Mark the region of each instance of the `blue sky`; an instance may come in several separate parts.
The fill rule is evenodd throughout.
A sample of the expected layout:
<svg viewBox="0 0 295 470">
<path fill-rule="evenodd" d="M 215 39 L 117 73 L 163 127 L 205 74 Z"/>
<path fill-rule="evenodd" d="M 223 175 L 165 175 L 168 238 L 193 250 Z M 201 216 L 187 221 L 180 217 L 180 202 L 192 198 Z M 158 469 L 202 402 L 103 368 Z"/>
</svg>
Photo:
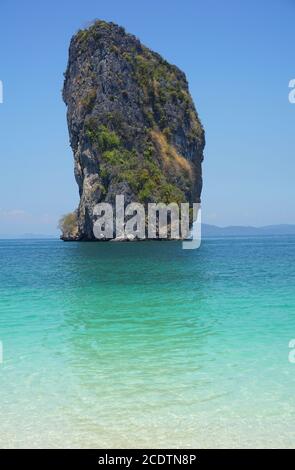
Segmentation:
<svg viewBox="0 0 295 470">
<path fill-rule="evenodd" d="M 34 0 L 1 0 L 0 60 L 0 76 L 4 89 L 4 103 L 0 105 L 0 148 L 1 162 L 0 185 L 0 233 L 55 233 L 59 216 L 74 209 L 78 203 L 78 191 L 73 175 L 73 163 L 66 125 L 66 109 L 60 97 L 70 38 L 79 29 L 95 18 L 116 22 L 141 39 L 143 43 L 162 54 L 165 58 L 185 71 L 196 106 L 206 131 L 206 146 L 204 166 L 203 221 L 218 225 L 261 225 L 277 223 L 295 223 L 295 160 L 295 105 L 288 102 L 289 81 L 295 77 L 294 42 L 295 0 L 223 0 L 156 0 L 82 0 L 53 0 L 46 2 Z"/>
</svg>

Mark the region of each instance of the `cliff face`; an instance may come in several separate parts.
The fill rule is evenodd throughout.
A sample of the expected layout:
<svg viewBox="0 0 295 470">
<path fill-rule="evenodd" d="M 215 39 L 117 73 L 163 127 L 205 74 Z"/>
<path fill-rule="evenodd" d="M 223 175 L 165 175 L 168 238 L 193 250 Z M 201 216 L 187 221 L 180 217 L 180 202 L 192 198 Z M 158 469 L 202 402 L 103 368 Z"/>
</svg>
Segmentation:
<svg viewBox="0 0 295 470">
<path fill-rule="evenodd" d="M 71 40 L 68 65 L 65 76 L 63 97 L 68 109 L 67 114 L 70 141 L 74 156 L 76 180 L 79 186 L 80 202 L 77 212 L 77 222 L 68 233 L 64 233 L 64 239 L 93 240 L 93 206 L 102 201 L 114 203 L 116 194 L 124 194 L 126 203 L 132 202 L 199 202 L 202 187 L 201 166 L 205 142 L 203 129 L 190 96 L 185 75 L 177 67 L 166 62 L 161 56 L 142 45 L 139 40 L 115 24 L 97 21 L 89 28 L 78 32 Z"/>
</svg>

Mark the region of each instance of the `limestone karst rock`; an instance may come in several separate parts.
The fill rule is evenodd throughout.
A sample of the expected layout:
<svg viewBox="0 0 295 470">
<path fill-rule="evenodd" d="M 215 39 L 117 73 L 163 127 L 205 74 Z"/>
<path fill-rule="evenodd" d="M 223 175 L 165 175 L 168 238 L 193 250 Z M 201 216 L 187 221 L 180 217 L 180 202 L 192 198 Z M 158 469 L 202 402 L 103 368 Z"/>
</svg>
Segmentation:
<svg viewBox="0 0 295 470">
<path fill-rule="evenodd" d="M 63 98 L 67 106 L 67 118 L 71 145 L 74 156 L 76 180 L 79 186 L 80 204 L 75 214 L 76 226 L 72 228 L 72 236 L 68 231 L 64 239 L 93 240 L 93 209 L 96 204 L 103 201 L 114 203 L 116 194 L 124 194 L 126 203 L 131 201 L 144 203 L 153 202 L 199 202 L 202 188 L 202 177 L 201 166 L 205 142 L 204 131 L 190 95 L 186 78 L 183 72 L 146 47 L 134 36 L 126 33 L 121 26 L 97 20 L 92 26 L 77 33 L 71 41 L 63 91 Z"/>
</svg>

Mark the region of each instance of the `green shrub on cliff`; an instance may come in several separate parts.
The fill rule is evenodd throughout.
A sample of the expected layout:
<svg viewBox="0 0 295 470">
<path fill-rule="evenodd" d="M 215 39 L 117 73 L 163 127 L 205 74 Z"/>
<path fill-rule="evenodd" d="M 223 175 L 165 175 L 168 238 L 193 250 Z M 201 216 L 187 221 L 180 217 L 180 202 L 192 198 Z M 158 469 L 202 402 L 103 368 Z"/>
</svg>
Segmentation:
<svg viewBox="0 0 295 470">
<path fill-rule="evenodd" d="M 58 228 L 62 231 L 62 234 L 63 238 L 72 238 L 76 236 L 78 232 L 78 224 L 77 213 L 73 212 L 63 215 L 60 219 L 58 224 Z"/>
<path fill-rule="evenodd" d="M 121 165 L 124 169 L 124 166 L 130 167 L 131 163 L 135 163 L 134 158 L 135 157 L 134 153 L 123 148 L 114 148 L 116 149 L 104 151 L 102 154 L 102 160 L 112 165 Z"/>
<path fill-rule="evenodd" d="M 119 147 L 120 143 L 120 139 L 115 132 L 111 131 L 104 125 L 99 125 L 97 128 L 97 122 L 93 119 L 89 119 L 86 125 L 86 135 L 95 146 L 102 152 L 110 151 L 114 149 Z"/>
<path fill-rule="evenodd" d="M 92 89 L 88 94 L 81 99 L 81 104 L 85 109 L 87 112 L 91 111 L 95 102 L 97 94 L 96 89 Z"/>
<path fill-rule="evenodd" d="M 154 181 L 150 180 L 151 181 L 147 181 L 145 185 L 143 187 L 139 192 L 139 202 L 143 203 L 147 203 L 151 201 L 156 191 L 156 184 Z"/>
</svg>

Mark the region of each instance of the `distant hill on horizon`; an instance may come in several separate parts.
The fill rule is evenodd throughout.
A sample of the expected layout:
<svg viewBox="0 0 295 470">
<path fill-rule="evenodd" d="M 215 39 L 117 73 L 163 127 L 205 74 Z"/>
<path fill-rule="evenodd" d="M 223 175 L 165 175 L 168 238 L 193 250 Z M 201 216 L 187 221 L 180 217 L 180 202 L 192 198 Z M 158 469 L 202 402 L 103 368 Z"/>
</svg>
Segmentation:
<svg viewBox="0 0 295 470">
<path fill-rule="evenodd" d="M 0 232 L 0 240 L 3 239 L 58 239 L 59 237 L 58 235 L 42 234 L 27 233 L 21 234 L 1 234 Z"/>
<path fill-rule="evenodd" d="M 231 236 L 256 236 L 287 235 L 295 235 L 295 225 L 289 224 L 285 224 L 271 225 L 259 227 L 251 226 L 231 226 L 221 227 L 213 225 L 207 224 L 202 224 L 202 237 Z"/>
<path fill-rule="evenodd" d="M 215 237 L 238 236 L 257 236 L 290 235 L 295 235 L 295 225 L 289 224 L 285 224 L 271 225 L 259 227 L 251 226 L 229 226 L 221 227 L 214 225 L 206 224 L 202 224 L 202 237 Z M 59 239 L 59 235 L 40 234 L 28 233 L 23 234 L 0 234 L 0 240 L 3 239 Z"/>
</svg>

